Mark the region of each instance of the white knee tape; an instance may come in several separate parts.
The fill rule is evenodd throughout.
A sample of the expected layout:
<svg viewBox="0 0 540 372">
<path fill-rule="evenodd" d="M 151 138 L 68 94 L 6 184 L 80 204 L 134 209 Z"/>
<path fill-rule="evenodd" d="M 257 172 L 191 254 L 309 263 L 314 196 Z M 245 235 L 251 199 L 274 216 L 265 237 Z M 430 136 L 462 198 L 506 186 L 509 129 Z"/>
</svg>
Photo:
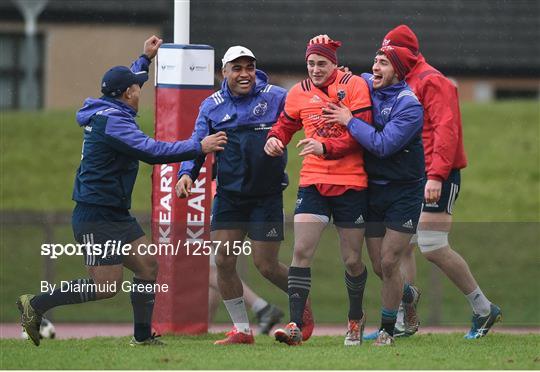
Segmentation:
<svg viewBox="0 0 540 372">
<path fill-rule="evenodd" d="M 409 244 L 412 245 L 417 245 L 418 243 L 418 234 L 414 234 L 411 238 Z"/>
<path fill-rule="evenodd" d="M 418 230 L 418 245 L 422 253 L 433 251 L 444 247 L 448 245 L 448 232 L 440 231 L 422 230 Z"/>
</svg>

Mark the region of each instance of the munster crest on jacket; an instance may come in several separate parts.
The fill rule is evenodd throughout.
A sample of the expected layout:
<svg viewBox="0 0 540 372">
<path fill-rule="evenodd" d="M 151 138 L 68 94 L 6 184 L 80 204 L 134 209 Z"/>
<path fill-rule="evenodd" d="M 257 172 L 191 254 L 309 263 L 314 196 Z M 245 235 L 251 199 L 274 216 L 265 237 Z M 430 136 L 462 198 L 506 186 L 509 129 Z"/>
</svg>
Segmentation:
<svg viewBox="0 0 540 372">
<path fill-rule="evenodd" d="M 256 116 L 262 116 L 266 113 L 268 106 L 267 102 L 265 101 L 258 103 L 254 108 L 253 110 L 253 114 Z"/>
</svg>

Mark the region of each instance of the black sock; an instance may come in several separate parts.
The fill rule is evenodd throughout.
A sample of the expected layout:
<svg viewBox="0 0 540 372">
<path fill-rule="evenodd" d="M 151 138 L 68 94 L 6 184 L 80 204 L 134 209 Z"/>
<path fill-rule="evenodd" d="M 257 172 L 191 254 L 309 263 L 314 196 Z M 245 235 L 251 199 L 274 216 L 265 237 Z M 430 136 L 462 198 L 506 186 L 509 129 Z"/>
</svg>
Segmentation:
<svg viewBox="0 0 540 372">
<path fill-rule="evenodd" d="M 409 284 L 405 283 L 404 286 L 402 300 L 402 302 L 410 304 L 411 303 L 412 303 L 414 298 L 412 290 Z"/>
<path fill-rule="evenodd" d="M 92 279 L 77 279 L 69 282 L 69 286 L 66 282 L 61 288 L 56 289 L 52 292 L 41 293 L 35 296 L 30 302 L 30 304 L 34 310 L 41 314 L 43 314 L 50 309 L 57 306 L 82 303 L 96 300 L 96 287 Z"/>
<path fill-rule="evenodd" d="M 151 325 L 153 310 L 155 299 L 155 293 L 153 289 L 154 281 L 145 280 L 137 278 L 133 278 L 133 283 L 135 286 L 130 295 L 133 309 L 134 321 L 134 336 L 137 341 L 142 341 L 151 337 Z M 141 290 L 143 291 L 138 290 L 137 285 L 141 285 L 141 284 L 145 286 L 149 284 L 153 286 L 151 291 Z"/>
<path fill-rule="evenodd" d="M 363 310 L 362 306 L 363 300 L 363 295 L 367 278 L 367 269 L 366 267 L 362 274 L 356 277 L 352 276 L 345 271 L 345 281 L 349 298 L 349 304 L 350 302 L 348 317 L 349 320 L 358 320 L 362 319 L 363 315 Z"/>
<path fill-rule="evenodd" d="M 391 336 L 393 336 L 394 332 L 395 324 L 397 317 L 397 310 L 390 310 L 383 308 L 382 307 L 381 316 L 381 325 L 380 330 L 384 330 Z"/>
<path fill-rule="evenodd" d="M 288 281 L 288 290 L 290 313 L 290 317 L 291 321 L 296 323 L 301 328 L 302 326 L 302 320 L 306 302 L 310 291 L 311 283 L 311 273 L 310 268 L 291 267 L 289 268 Z"/>
</svg>

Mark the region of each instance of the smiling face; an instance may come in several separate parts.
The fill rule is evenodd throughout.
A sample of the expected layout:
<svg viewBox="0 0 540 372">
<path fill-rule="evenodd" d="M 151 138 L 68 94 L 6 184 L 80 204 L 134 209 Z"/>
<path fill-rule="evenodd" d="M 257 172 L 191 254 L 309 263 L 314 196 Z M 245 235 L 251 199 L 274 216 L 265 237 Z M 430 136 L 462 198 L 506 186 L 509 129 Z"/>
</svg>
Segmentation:
<svg viewBox="0 0 540 372">
<path fill-rule="evenodd" d="M 249 94 L 256 82 L 256 63 L 254 59 L 250 57 L 240 57 L 230 62 L 228 62 L 222 70 L 223 77 L 227 79 L 227 84 L 232 94 L 236 96 L 245 95 Z"/>
<path fill-rule="evenodd" d="M 311 80 L 315 86 L 319 87 L 323 85 L 333 73 L 337 66 L 327 58 L 323 56 L 314 53 L 309 55 L 307 59 L 307 66 L 308 74 Z"/>
<path fill-rule="evenodd" d="M 372 65 L 373 77 L 373 89 L 380 89 L 395 84 L 399 82 L 398 76 L 395 71 L 391 63 L 385 54 L 379 53 L 375 56 L 373 67 Z"/>
</svg>

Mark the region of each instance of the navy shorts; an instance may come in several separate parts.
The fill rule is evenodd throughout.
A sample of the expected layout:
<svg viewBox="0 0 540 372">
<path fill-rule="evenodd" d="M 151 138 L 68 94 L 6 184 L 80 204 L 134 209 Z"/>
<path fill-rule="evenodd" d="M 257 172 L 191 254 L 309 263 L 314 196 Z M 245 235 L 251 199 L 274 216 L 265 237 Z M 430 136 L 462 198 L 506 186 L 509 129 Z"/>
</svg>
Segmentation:
<svg viewBox="0 0 540 372">
<path fill-rule="evenodd" d="M 308 214 L 323 215 L 329 218 L 332 217 L 335 225 L 344 228 L 365 228 L 365 220 L 367 213 L 367 190 L 356 190 L 350 189 L 341 195 L 337 196 L 322 196 L 314 185 L 306 187 L 299 187 L 296 204 L 295 214 L 300 214 L 304 213 Z"/>
<path fill-rule="evenodd" d="M 77 203 L 73 211 L 72 218 L 72 225 L 74 237 L 77 242 L 81 244 L 89 244 L 95 248 L 91 250 L 84 249 L 85 263 L 88 266 L 116 265 L 123 263 L 123 257 L 117 248 L 132 242 L 145 235 L 143 230 L 134 217 L 130 215 L 129 210 L 125 209 L 81 203 Z M 102 248 L 102 252 L 97 252 L 96 247 Z M 107 251 L 104 249 L 107 242 L 109 242 Z"/>
<path fill-rule="evenodd" d="M 416 233 L 417 226 L 422 208 L 424 181 L 420 181 L 412 183 L 400 184 L 393 183 L 385 185 L 370 183 L 368 189 L 368 208 L 366 232 L 366 237 L 383 237 L 386 232 L 386 228 L 401 232 L 412 234 Z"/>
<path fill-rule="evenodd" d="M 450 173 L 447 179 L 442 183 L 442 187 L 440 199 L 434 203 L 424 203 L 423 208 L 423 212 L 445 212 L 451 215 L 455 201 L 456 201 L 459 195 L 461 179 L 460 176 L 460 169 L 453 169 Z"/>
<path fill-rule="evenodd" d="M 262 196 L 245 196 L 228 192 L 219 189 L 214 198 L 212 207 L 211 230 L 241 230 L 247 233 L 249 238 L 256 241 L 282 241 L 284 238 L 284 223 L 283 196 L 281 192 L 274 194 Z"/>
</svg>

